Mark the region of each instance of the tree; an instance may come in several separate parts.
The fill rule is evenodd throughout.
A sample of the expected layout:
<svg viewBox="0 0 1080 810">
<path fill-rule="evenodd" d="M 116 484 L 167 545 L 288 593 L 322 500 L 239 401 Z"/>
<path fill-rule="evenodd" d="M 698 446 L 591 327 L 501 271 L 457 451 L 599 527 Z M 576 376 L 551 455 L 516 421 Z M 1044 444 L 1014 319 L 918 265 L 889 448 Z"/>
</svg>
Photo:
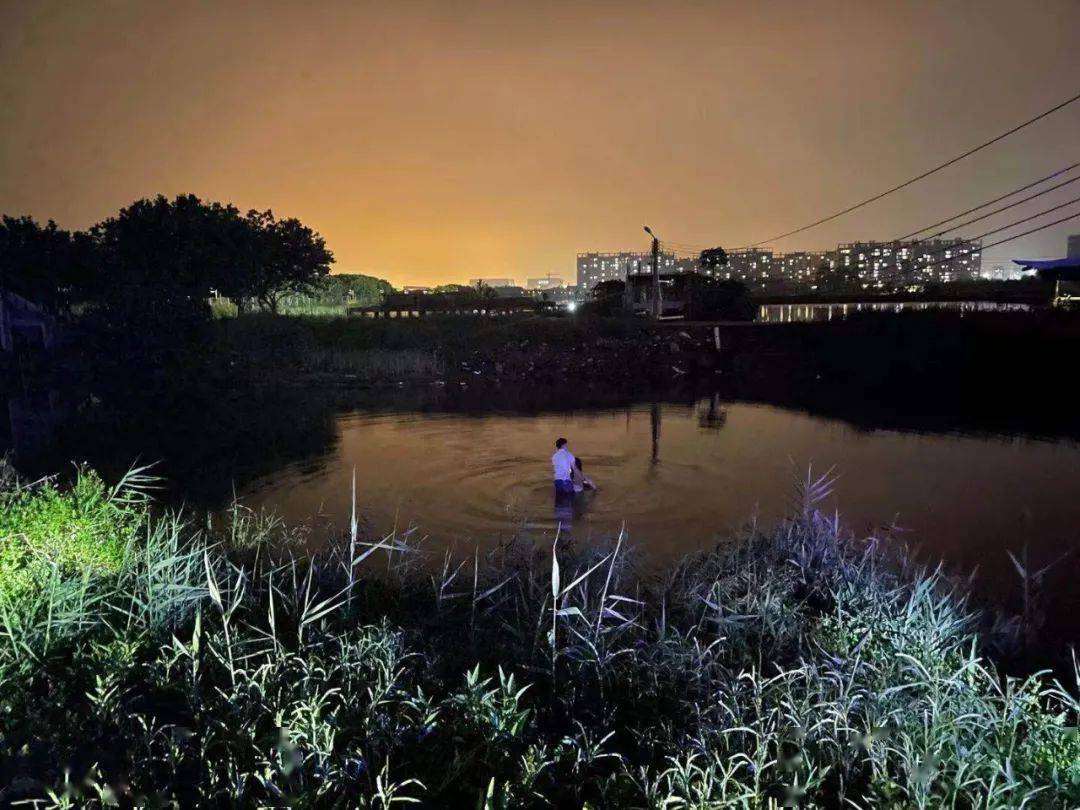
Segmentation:
<svg viewBox="0 0 1080 810">
<path fill-rule="evenodd" d="M 828 263 L 824 262 L 819 266 L 816 280 L 818 291 L 824 293 L 847 293 L 858 292 L 862 290 L 862 281 L 857 267 L 840 265 L 834 269 Z"/>
<path fill-rule="evenodd" d="M 714 275 L 722 268 L 727 266 L 728 260 L 727 252 L 720 246 L 704 250 L 699 255 L 698 264 L 700 272 L 710 275 Z"/>
<path fill-rule="evenodd" d="M 626 282 L 618 279 L 610 279 L 597 283 L 591 290 L 591 297 L 595 300 L 602 300 L 614 297 L 621 300 L 625 287 Z"/>
<path fill-rule="evenodd" d="M 235 300 L 240 310 L 252 298 L 275 313 L 282 296 L 307 292 L 328 273 L 333 257 L 321 236 L 294 218 L 277 220 L 271 211 L 250 211 L 242 217 L 235 206 L 201 200 L 194 195 L 181 195 L 172 200 L 160 195 L 152 200 L 139 200 L 90 230 L 104 263 L 102 298 L 108 310 L 147 321 L 208 317 L 208 300 L 213 291 Z"/>
<path fill-rule="evenodd" d="M 295 218 L 276 220 L 271 211 L 260 212 L 252 210 L 245 217 L 249 230 L 249 237 L 254 243 L 254 259 L 245 277 L 241 279 L 240 291 L 254 298 L 275 314 L 281 300 L 286 295 L 301 295 L 313 293 L 321 279 L 326 277 L 334 260 L 322 237 Z"/>
<path fill-rule="evenodd" d="M 372 276 L 360 274 L 342 274 L 329 274 L 319 280 L 310 296 L 313 303 L 329 305 L 348 303 L 360 306 L 370 306 L 380 304 L 386 295 L 393 292 L 394 288 L 388 281 Z"/>
<path fill-rule="evenodd" d="M 0 220 L 0 290 L 14 292 L 51 310 L 66 310 L 90 296 L 95 287 L 98 267 L 97 254 L 92 240 L 85 234 L 77 232 L 73 234 L 60 229 L 51 219 L 44 227 L 28 216 L 17 217 L 3 216 Z"/>
<path fill-rule="evenodd" d="M 205 203 L 193 195 L 181 195 L 171 201 L 160 195 L 152 200 L 139 200 L 92 228 L 90 232 L 100 254 L 103 267 L 101 298 L 107 310 L 119 318 L 132 319 L 141 326 L 184 319 L 195 319 L 208 316 L 208 299 L 213 289 L 231 291 L 242 288 L 245 277 L 250 276 L 259 257 L 252 254 L 250 238 L 236 207 L 215 203 Z"/>
<path fill-rule="evenodd" d="M 690 273 L 683 278 L 687 303 L 687 317 L 695 319 L 753 320 L 755 308 L 749 297 L 747 289 L 743 283 L 733 280 L 722 280 L 697 273 Z"/>
<path fill-rule="evenodd" d="M 488 283 L 481 279 L 477 281 L 474 291 L 480 298 L 488 300 L 497 297 L 497 293 L 495 289 L 488 284 Z"/>
<path fill-rule="evenodd" d="M 599 315 L 615 315 L 621 312 L 623 308 L 623 297 L 627 281 L 616 279 L 610 279 L 600 282 L 593 287 L 590 293 L 592 300 L 590 310 Z"/>
<path fill-rule="evenodd" d="M 162 195 L 136 201 L 82 234 L 63 231 L 50 221 L 44 228 L 28 217 L 0 218 L 0 287 L 56 309 L 85 301 L 95 304 L 107 323 L 133 333 L 166 333 L 182 321 L 195 322 L 210 317 L 209 298 L 215 292 L 235 300 L 240 308 L 251 299 L 276 312 L 282 296 L 311 292 L 328 273 L 333 257 L 321 236 L 295 218 L 277 220 L 270 211 L 241 214 L 235 206 L 202 200 L 190 194 L 169 199 Z"/>
</svg>

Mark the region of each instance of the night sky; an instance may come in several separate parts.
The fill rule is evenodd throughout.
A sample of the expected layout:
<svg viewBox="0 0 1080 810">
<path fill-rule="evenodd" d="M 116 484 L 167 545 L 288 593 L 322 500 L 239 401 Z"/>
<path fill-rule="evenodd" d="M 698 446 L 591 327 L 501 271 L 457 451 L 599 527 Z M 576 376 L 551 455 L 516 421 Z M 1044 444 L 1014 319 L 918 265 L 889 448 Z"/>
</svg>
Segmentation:
<svg viewBox="0 0 1080 810">
<path fill-rule="evenodd" d="M 322 233 L 337 257 L 336 271 L 379 274 L 397 284 L 459 281 L 478 276 L 572 275 L 577 251 L 648 248 L 643 223 L 674 242 L 735 247 L 794 228 L 900 182 L 1080 92 L 1080 3 L 1076 0 L 947 2 L 535 3 L 278 3 L 40 2 L 0 0 L 0 212 L 56 219 L 63 227 L 84 228 L 140 196 L 186 192 L 299 218 Z M 850 216 L 776 244 L 779 249 L 826 248 L 842 240 L 897 237 L 1080 159 L 1080 102 L 943 173 Z M 1078 220 L 989 252 L 989 258 L 1063 254 L 1066 233 L 1080 233 Z M 1076 184 L 966 232 L 966 236 L 1080 195 Z"/>
</svg>

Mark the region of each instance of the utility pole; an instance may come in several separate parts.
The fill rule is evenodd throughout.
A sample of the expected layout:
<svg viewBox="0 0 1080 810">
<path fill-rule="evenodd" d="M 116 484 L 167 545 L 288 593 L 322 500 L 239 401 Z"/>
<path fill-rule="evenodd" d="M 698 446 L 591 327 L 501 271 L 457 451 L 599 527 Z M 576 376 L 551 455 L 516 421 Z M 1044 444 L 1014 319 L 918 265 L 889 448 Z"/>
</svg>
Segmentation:
<svg viewBox="0 0 1080 810">
<path fill-rule="evenodd" d="M 652 237 L 652 267 L 653 289 L 653 312 L 654 318 L 659 319 L 662 313 L 662 305 L 659 262 L 660 256 L 660 244 L 659 240 L 651 230 L 649 226 L 644 226 L 644 231 Z"/>
</svg>

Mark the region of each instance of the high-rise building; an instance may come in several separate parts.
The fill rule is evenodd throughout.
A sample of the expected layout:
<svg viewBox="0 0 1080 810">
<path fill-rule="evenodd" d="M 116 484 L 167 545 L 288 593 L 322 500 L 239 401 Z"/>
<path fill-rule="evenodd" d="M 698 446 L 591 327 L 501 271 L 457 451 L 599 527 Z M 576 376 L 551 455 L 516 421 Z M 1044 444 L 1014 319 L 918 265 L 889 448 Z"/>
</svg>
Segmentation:
<svg viewBox="0 0 1080 810">
<path fill-rule="evenodd" d="M 818 252 L 808 251 L 797 251 L 778 255 L 774 260 L 774 270 L 778 272 L 780 279 L 792 285 L 811 285 L 823 266 L 827 265 L 827 253 L 822 251 Z"/>
<path fill-rule="evenodd" d="M 603 281 L 616 280 L 624 280 L 628 274 L 650 273 L 652 269 L 652 256 L 650 252 L 594 252 L 590 253 L 579 253 L 577 257 L 577 283 L 580 288 L 587 292 Z M 660 252 L 660 270 L 664 273 L 680 271 L 673 253 Z"/>
<path fill-rule="evenodd" d="M 775 271 L 774 252 L 767 249 L 750 248 L 729 251 L 727 255 L 727 265 L 719 271 L 723 278 L 737 280 L 755 286 L 760 286 L 774 276 Z"/>
<path fill-rule="evenodd" d="M 865 288 L 880 288 L 907 283 L 948 282 L 973 280 L 978 278 L 981 266 L 981 241 L 956 239 L 903 242 L 858 242 L 841 244 L 829 258 L 831 269 L 857 275 Z"/>
<path fill-rule="evenodd" d="M 769 249 L 751 248 L 734 250 L 729 253 L 727 266 L 719 269 L 716 274 L 720 278 L 738 280 L 755 289 L 767 287 L 778 289 L 787 289 L 801 286 L 809 288 L 818 274 L 820 267 L 827 262 L 827 252 L 797 251 L 786 253 L 775 253 Z"/>
<path fill-rule="evenodd" d="M 889 242 L 866 241 L 841 244 L 833 251 L 798 251 L 779 253 L 763 248 L 736 249 L 728 252 L 726 266 L 702 270 L 697 256 L 676 257 L 673 253 L 661 252 L 661 273 L 701 272 L 716 278 L 740 281 L 756 292 L 782 293 L 812 289 L 820 282 L 828 282 L 831 274 L 844 279 L 845 286 L 860 286 L 865 289 L 886 289 L 904 285 L 974 280 L 981 275 L 981 242 L 961 239 L 938 239 L 929 241 Z M 651 273 L 651 254 L 645 252 L 578 253 L 577 278 L 579 287 L 586 293 L 602 281 L 625 279 L 627 275 Z M 1070 248 L 1080 251 L 1079 234 L 1075 239 Z"/>
</svg>

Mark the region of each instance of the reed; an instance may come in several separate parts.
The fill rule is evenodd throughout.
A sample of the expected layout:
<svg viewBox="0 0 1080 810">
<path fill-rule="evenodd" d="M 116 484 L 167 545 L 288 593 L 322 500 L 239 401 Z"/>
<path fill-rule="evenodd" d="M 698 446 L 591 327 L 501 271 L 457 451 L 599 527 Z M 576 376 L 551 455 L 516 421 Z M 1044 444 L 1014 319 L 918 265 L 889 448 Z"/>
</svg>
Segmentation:
<svg viewBox="0 0 1080 810">
<path fill-rule="evenodd" d="M 975 617 L 941 570 L 920 570 L 876 540 L 856 540 L 815 508 L 829 480 L 810 476 L 788 521 L 687 559 L 661 576 L 642 572 L 626 533 L 587 548 L 560 539 L 546 547 L 515 540 L 486 553 L 432 563 L 411 534 L 363 537 L 354 518 L 348 531 L 307 544 L 280 524 L 239 511 L 223 525 L 198 526 L 181 514 L 156 514 L 138 486 L 117 489 L 112 501 L 123 514 L 125 551 L 116 567 L 92 572 L 55 565 L 8 610 L 31 620 L 2 619 L 0 685 L 0 802 L 29 801 L 41 806 L 159 803 L 385 807 L 413 802 L 430 806 L 835 807 L 1074 807 L 1080 802 L 1079 667 L 1068 687 L 1044 673 L 1021 679 L 1003 677 L 983 655 Z M 75 497 L 41 485 L 20 490 L 23 500 Z M 0 542 L 12 542 L 10 521 Z"/>
</svg>

